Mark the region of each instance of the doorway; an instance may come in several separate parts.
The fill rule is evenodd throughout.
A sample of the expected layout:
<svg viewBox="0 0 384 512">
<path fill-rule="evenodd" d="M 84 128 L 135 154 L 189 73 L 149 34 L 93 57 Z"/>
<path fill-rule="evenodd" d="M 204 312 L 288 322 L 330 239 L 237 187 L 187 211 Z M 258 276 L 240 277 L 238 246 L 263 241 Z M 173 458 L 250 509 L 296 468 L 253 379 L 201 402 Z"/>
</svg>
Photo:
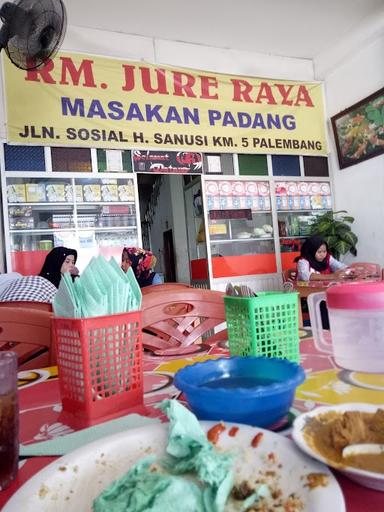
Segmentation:
<svg viewBox="0 0 384 512">
<path fill-rule="evenodd" d="M 201 230 L 204 225 L 202 205 L 196 208 L 196 196 L 201 194 L 201 175 L 196 176 L 172 174 L 137 173 L 137 177 L 142 235 L 143 248 L 151 250 L 157 258 L 156 271 L 163 276 L 164 282 L 177 282 L 193 284 L 196 260 L 206 255 L 205 237 L 201 237 Z"/>
<path fill-rule="evenodd" d="M 163 251 L 164 273 L 164 282 L 176 282 L 176 276 L 175 259 L 173 241 L 173 233 L 171 228 L 163 233 L 163 247 L 164 247 Z"/>
</svg>

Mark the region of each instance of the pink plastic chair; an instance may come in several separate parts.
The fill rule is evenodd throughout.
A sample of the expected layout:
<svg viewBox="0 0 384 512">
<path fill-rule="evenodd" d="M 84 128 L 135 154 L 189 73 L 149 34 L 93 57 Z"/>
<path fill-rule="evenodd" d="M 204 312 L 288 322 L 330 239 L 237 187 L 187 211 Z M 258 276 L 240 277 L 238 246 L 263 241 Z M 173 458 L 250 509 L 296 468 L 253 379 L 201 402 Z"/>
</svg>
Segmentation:
<svg viewBox="0 0 384 512">
<path fill-rule="evenodd" d="M 187 288 L 193 288 L 189 285 L 184 283 L 180 283 L 168 282 L 169 283 L 165 283 L 157 285 L 153 285 L 147 286 L 141 289 L 143 295 L 145 295 L 151 293 L 156 293 L 173 290 L 176 291 Z"/>
<path fill-rule="evenodd" d="M 51 325 L 52 312 L 28 308 L 0 307 L 0 351 L 11 350 L 17 353 L 19 368 L 23 370 L 45 366 L 50 366 L 56 364 L 56 353 L 52 342 Z"/>
<path fill-rule="evenodd" d="M 151 350 L 157 355 L 171 355 L 186 354 L 196 352 L 200 348 L 196 344 L 204 338 L 203 343 L 208 344 L 227 339 L 226 325 L 217 333 L 210 336 L 212 330 L 225 322 L 224 293 L 211 290 L 192 288 L 176 290 L 170 290 L 159 293 L 151 293 L 143 296 L 142 311 L 143 345 L 147 350 Z"/>
</svg>

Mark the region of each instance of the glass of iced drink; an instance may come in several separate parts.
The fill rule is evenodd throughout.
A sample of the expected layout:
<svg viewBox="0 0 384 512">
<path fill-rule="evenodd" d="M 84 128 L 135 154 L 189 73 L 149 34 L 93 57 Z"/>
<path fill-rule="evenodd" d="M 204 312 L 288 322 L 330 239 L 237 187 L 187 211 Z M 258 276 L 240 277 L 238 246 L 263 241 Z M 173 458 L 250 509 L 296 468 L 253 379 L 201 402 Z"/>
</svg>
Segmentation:
<svg viewBox="0 0 384 512">
<path fill-rule="evenodd" d="M 6 489 L 15 477 L 18 469 L 19 441 L 18 437 L 19 431 L 19 416 L 18 405 L 17 382 L 17 355 L 13 352 L 5 351 L 0 353 L 0 490 Z"/>
</svg>

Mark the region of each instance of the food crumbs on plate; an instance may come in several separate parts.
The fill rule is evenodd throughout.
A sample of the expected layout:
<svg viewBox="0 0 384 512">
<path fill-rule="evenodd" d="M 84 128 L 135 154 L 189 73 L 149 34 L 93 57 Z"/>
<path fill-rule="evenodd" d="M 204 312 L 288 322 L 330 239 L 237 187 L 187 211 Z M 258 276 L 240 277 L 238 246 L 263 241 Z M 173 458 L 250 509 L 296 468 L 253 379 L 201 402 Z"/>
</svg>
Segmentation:
<svg viewBox="0 0 384 512">
<path fill-rule="evenodd" d="M 250 486 L 249 482 L 248 481 L 244 481 L 239 484 L 233 487 L 232 492 L 231 490 L 231 495 L 235 500 L 242 501 L 246 499 L 248 497 L 254 492 L 254 488 Z"/>
<path fill-rule="evenodd" d="M 272 498 L 276 500 L 276 499 L 281 498 L 283 494 L 281 489 L 274 489 L 272 492 Z"/>
<path fill-rule="evenodd" d="M 235 426 L 231 427 L 231 428 L 228 433 L 229 436 L 232 437 L 236 436 L 237 432 L 239 431 L 239 427 Z"/>
<path fill-rule="evenodd" d="M 67 469 L 67 467 L 65 466 L 61 466 L 57 469 L 60 471 L 65 472 Z"/>
<path fill-rule="evenodd" d="M 49 488 L 42 484 L 39 490 L 38 494 L 41 499 L 44 499 L 47 495 L 49 492 Z"/>
<path fill-rule="evenodd" d="M 276 456 L 274 452 L 269 452 L 271 453 L 268 453 L 267 457 L 268 461 L 272 463 L 276 463 Z"/>
<path fill-rule="evenodd" d="M 324 473 L 310 473 L 306 475 L 307 481 L 307 483 L 303 486 L 307 487 L 312 490 L 318 487 L 325 487 L 328 485 L 329 481 L 329 475 L 328 475 Z"/>
<path fill-rule="evenodd" d="M 294 493 L 290 494 L 287 500 L 285 500 L 283 505 L 284 507 L 284 512 L 299 512 L 304 510 L 304 505 L 301 499 Z"/>
<path fill-rule="evenodd" d="M 73 472 L 76 473 L 77 473 L 79 468 L 78 467 L 77 465 L 73 467 Z"/>
<path fill-rule="evenodd" d="M 213 444 L 217 444 L 220 435 L 225 429 L 226 431 L 226 426 L 222 422 L 215 425 L 208 430 L 207 435 L 207 439 Z"/>
<path fill-rule="evenodd" d="M 261 441 L 264 434 L 261 432 L 257 433 L 251 442 L 251 446 L 255 448 L 258 447 L 258 446 Z"/>
</svg>

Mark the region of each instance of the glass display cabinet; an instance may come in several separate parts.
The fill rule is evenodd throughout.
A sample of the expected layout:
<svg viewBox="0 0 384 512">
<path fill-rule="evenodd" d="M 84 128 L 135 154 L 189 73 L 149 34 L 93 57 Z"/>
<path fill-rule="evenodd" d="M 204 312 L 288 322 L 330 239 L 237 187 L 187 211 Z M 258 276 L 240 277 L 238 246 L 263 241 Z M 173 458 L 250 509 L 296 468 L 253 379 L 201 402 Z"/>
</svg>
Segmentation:
<svg viewBox="0 0 384 512">
<path fill-rule="evenodd" d="M 282 268 L 284 270 L 293 266 L 295 257 L 299 255 L 302 242 L 306 238 L 311 234 L 311 226 L 316 216 L 323 214 L 326 211 L 332 209 L 332 205 L 330 184 L 324 181 L 320 182 L 316 181 L 285 181 L 283 182 L 275 182 L 275 195 L 278 224 L 278 232 L 279 238 Z"/>
<path fill-rule="evenodd" d="M 91 257 L 98 254 L 120 257 L 122 247 L 126 245 L 134 246 L 138 244 L 137 218 L 134 182 L 133 178 L 34 178 L 7 177 L 6 176 L 7 202 L 6 214 L 8 222 L 9 245 L 12 270 L 27 274 L 37 273 L 48 251 L 59 245 L 66 246 L 80 250 L 77 265 L 80 270 L 86 265 Z"/>
<path fill-rule="evenodd" d="M 275 246 L 269 182 L 249 179 L 242 180 L 205 180 L 205 189 L 209 239 L 212 267 L 212 273 L 214 278 L 276 272 Z"/>
</svg>

